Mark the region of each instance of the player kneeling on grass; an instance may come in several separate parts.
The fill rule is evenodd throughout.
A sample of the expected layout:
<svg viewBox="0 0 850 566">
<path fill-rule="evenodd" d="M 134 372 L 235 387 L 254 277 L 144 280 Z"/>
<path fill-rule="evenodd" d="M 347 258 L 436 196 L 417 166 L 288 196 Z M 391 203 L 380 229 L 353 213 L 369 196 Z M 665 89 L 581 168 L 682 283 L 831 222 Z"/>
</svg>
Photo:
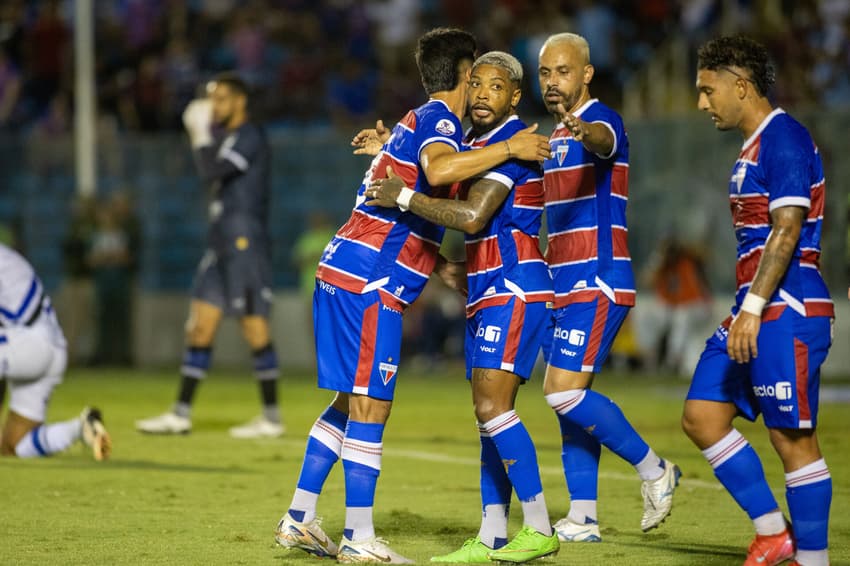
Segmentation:
<svg viewBox="0 0 850 566">
<path fill-rule="evenodd" d="M 51 305 L 41 283 L 30 264 L 14 250 L 0 244 L 0 406 L 4 397 L 7 385 L 10 392 L 9 409 L 0 440 L 0 453 L 5 456 L 32 457 L 46 456 L 64 450 L 80 439 L 91 448 L 96 461 L 109 457 L 111 442 L 97 409 L 84 408 L 79 418 L 52 424 L 44 424 L 45 415 L 50 396 L 55 386 L 61 383 L 66 365 L 66 342 Z"/>
</svg>

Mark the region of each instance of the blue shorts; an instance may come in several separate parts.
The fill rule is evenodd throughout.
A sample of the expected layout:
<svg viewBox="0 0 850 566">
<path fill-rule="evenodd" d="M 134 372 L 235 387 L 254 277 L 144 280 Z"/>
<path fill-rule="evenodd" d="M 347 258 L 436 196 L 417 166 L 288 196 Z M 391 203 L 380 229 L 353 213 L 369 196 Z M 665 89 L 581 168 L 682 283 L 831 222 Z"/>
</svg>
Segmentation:
<svg viewBox="0 0 850 566">
<path fill-rule="evenodd" d="M 383 400 L 393 399 L 401 347 L 402 327 L 402 311 L 396 307 L 383 304 L 379 290 L 363 294 L 352 293 L 317 279 L 313 302 L 314 325 L 319 387 L 339 392 L 360 394 Z"/>
<path fill-rule="evenodd" d="M 545 302 L 526 303 L 515 296 L 505 305 L 487 307 L 477 311 L 468 319 L 465 344 L 466 368 L 467 379 L 471 379 L 472 368 L 484 368 L 504 370 L 516 374 L 525 381 L 529 378 L 540 350 L 550 313 Z"/>
<path fill-rule="evenodd" d="M 191 296 L 195 299 L 209 303 L 220 308 L 226 315 L 239 317 L 256 315 L 269 318 L 273 298 L 271 261 L 269 255 L 250 249 L 227 254 L 223 256 L 208 248 L 198 267 L 193 284 Z"/>
<path fill-rule="evenodd" d="M 831 342 L 831 317 L 804 317 L 787 307 L 778 319 L 762 323 L 757 341 L 758 357 L 745 364 L 740 364 L 729 358 L 727 351 L 728 321 L 721 325 L 708 340 L 695 371 L 687 399 L 734 403 L 741 416 L 753 421 L 763 412 L 765 425 L 770 428 L 811 429 L 816 427 L 818 402 L 820 367 L 826 358 Z"/>
<path fill-rule="evenodd" d="M 553 367 L 569 371 L 598 373 L 607 358 L 615 338 L 631 307 L 614 304 L 600 292 L 592 302 L 574 303 L 555 310 L 552 317 L 544 340 L 543 349 L 546 362 Z"/>
</svg>

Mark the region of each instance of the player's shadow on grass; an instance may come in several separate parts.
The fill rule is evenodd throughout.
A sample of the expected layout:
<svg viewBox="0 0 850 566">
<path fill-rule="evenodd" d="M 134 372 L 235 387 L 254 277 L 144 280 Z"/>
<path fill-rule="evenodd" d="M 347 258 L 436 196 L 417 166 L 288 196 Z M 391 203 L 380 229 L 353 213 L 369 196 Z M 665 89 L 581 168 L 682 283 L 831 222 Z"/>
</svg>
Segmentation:
<svg viewBox="0 0 850 566">
<path fill-rule="evenodd" d="M 98 463 L 88 460 L 74 460 L 67 458 L 54 460 L 63 468 L 70 469 L 102 470 L 106 472 L 117 469 L 126 470 L 167 472 L 208 473 L 237 474 L 255 474 L 259 472 L 233 465 L 227 466 L 215 466 L 188 464 L 168 463 L 140 460 L 111 459 L 103 463 Z M 44 469 L 44 464 L 34 460 L 30 461 L 23 460 L 15 463 L 16 467 L 27 467 Z"/>
<path fill-rule="evenodd" d="M 617 540 L 609 536 L 607 540 L 614 542 L 619 546 L 630 547 L 650 548 L 663 542 L 665 552 L 670 551 L 685 555 L 693 556 L 696 561 L 698 556 L 734 559 L 740 561 L 744 556 L 742 548 L 738 546 L 719 544 L 713 544 L 693 542 L 678 542 L 671 540 L 671 536 L 666 534 L 662 535 L 658 534 L 644 540 L 634 542 L 622 540 Z M 700 559 L 700 563 L 708 564 Z"/>
</svg>

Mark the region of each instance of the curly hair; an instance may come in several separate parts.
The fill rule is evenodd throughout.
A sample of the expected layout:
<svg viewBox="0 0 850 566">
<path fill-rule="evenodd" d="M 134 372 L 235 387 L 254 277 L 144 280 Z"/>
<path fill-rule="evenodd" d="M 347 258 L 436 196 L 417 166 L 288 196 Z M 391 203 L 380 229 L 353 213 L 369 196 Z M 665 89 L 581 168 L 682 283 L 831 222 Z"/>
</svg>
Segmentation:
<svg viewBox="0 0 850 566">
<path fill-rule="evenodd" d="M 698 49 L 698 69 L 705 69 L 714 71 L 724 69 L 734 73 L 729 67 L 736 67 L 747 70 L 751 77 L 742 77 L 753 83 L 761 96 L 766 96 L 775 81 L 775 68 L 769 57 L 767 50 L 763 45 L 745 36 L 722 36 L 706 43 Z"/>
</svg>

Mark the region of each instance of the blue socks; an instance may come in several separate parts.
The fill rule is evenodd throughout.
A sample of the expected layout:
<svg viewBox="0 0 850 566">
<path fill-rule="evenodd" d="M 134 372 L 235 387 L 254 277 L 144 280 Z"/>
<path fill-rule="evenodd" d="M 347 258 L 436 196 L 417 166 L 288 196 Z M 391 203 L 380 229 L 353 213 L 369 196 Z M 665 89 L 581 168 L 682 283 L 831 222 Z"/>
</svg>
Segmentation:
<svg viewBox="0 0 850 566">
<path fill-rule="evenodd" d="M 762 466 L 757 454 L 742 435 L 734 428 L 729 434 L 712 446 L 702 451 L 714 471 L 716 477 L 752 520 L 778 509 L 778 505 L 767 484 Z"/>
<path fill-rule="evenodd" d="M 828 521 L 832 495 L 832 483 L 830 474 L 824 459 L 821 459 L 785 475 L 787 501 L 798 549 L 802 551 L 820 551 L 828 548 Z"/>
<path fill-rule="evenodd" d="M 344 536 L 353 541 L 367 539 L 375 536 L 372 518 L 372 511 L 377 481 L 381 468 L 383 424 L 358 422 L 349 420 L 344 439 L 341 454 L 345 471 L 346 513 Z"/>
<path fill-rule="evenodd" d="M 341 412 L 329 406 L 313 425 L 310 432 L 295 495 L 289 510 L 290 515 L 298 522 L 310 522 L 315 516 L 317 498 L 332 468 L 339 458 L 341 452 L 344 434 L 348 419 L 347 414 Z"/>
</svg>

